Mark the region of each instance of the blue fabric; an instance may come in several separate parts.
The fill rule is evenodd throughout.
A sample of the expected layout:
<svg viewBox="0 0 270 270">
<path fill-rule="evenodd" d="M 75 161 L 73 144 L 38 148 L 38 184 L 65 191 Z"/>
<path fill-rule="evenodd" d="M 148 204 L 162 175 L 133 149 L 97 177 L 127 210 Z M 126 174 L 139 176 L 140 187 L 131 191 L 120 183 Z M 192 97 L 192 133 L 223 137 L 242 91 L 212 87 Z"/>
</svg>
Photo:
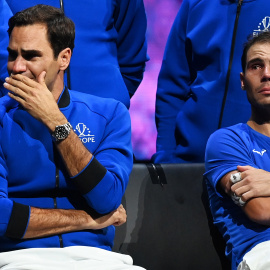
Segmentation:
<svg viewBox="0 0 270 270">
<path fill-rule="evenodd" d="M 102 214 L 110 212 L 119 206 L 127 185 L 133 162 L 131 138 L 130 116 L 125 106 L 121 103 L 112 99 L 106 99 L 69 90 L 70 98 L 69 105 L 60 109 L 72 125 L 75 132 L 81 139 L 87 149 L 91 151 L 100 164 L 106 168 L 107 172 L 87 194 L 78 188 L 76 182 L 80 174 L 75 177 L 70 178 L 60 157 L 53 146 L 52 138 L 46 127 L 30 115 L 7 96 L 0 99 L 0 207 L 1 211 L 0 220 L 0 252 L 16 249 L 38 247 L 60 247 L 58 236 L 47 237 L 38 239 L 11 239 L 4 236 L 10 220 L 13 202 L 41 208 L 54 208 L 54 198 L 59 209 L 93 209 L 97 212 Z M 62 234 L 64 246 L 78 245 L 99 247 L 110 250 L 113 244 L 114 234 L 114 226 L 100 230 L 75 232 Z M 56 167 L 55 163 L 59 163 L 59 188 L 56 190 Z M 94 175 L 88 175 L 87 181 L 92 182 Z M 62 95 L 62 99 L 69 95 Z"/>
<path fill-rule="evenodd" d="M 208 191 L 211 211 L 213 216 L 214 222 L 218 227 L 227 243 L 226 250 L 226 254 L 232 262 L 232 269 L 234 270 L 241 261 L 245 253 L 260 242 L 270 240 L 270 228 L 256 223 L 249 219 L 239 206 L 235 205 L 230 197 L 223 192 L 219 186 L 218 182 L 225 174 L 237 169 L 237 165 L 248 165 L 268 171 L 270 171 L 270 138 L 259 133 L 252 129 L 246 124 L 238 124 L 228 128 L 218 130 L 210 137 L 206 147 L 205 165 L 206 169 L 205 175 L 207 180 Z"/>
<path fill-rule="evenodd" d="M 146 61 L 148 60 L 146 38 L 146 17 L 143 0 L 117 0 L 81 1 L 63 0 L 65 14 L 74 21 L 76 29 L 75 47 L 71 61 L 70 67 L 71 83 L 71 88 L 84 92 L 103 97 L 113 98 L 122 102 L 129 108 L 130 104 L 130 97 L 134 94 L 142 79 Z M 37 4 L 45 4 L 54 6 L 60 8 L 60 1 L 56 0 L 33 0 L 23 1 L 5 0 L 14 14 L 21 10 Z M 6 47 L 0 47 L 0 51 L 6 50 Z"/>
<path fill-rule="evenodd" d="M 159 163 L 166 163 L 203 162 L 207 139 L 218 127 L 221 106 L 224 94 L 231 46 L 238 1 L 234 0 L 183 0 L 181 7 L 172 27 L 167 43 L 158 82 L 156 101 L 157 152 L 153 157 L 153 161 Z M 241 89 L 239 75 L 241 68 L 240 60 L 244 44 L 250 34 L 255 34 L 268 27 L 270 12 L 268 8 L 269 0 L 243 0 L 243 2 L 238 25 L 228 93 L 222 123 L 222 127 L 230 126 L 240 122 L 246 122 L 250 114 L 250 107 L 245 92 Z"/>
<path fill-rule="evenodd" d="M 9 40 L 7 31 L 8 27 L 8 20 L 12 14 L 11 10 L 10 9 L 5 0 L 0 0 L 0 97 L 6 94 L 7 90 L 3 87 L 3 84 L 5 79 L 8 75 L 6 66 L 7 60 L 7 52 L 6 47 L 7 49 L 8 45 Z"/>
</svg>

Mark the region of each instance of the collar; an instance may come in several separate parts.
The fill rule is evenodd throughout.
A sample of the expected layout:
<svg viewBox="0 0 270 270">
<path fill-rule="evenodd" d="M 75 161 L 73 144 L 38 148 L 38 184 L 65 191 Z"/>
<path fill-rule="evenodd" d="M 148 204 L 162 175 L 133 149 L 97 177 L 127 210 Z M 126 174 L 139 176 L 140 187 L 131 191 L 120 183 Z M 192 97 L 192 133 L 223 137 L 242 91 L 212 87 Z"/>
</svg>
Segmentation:
<svg viewBox="0 0 270 270">
<path fill-rule="evenodd" d="M 59 108 L 63 108 L 68 106 L 70 103 L 70 95 L 67 87 L 65 86 L 59 98 L 58 105 Z"/>
</svg>

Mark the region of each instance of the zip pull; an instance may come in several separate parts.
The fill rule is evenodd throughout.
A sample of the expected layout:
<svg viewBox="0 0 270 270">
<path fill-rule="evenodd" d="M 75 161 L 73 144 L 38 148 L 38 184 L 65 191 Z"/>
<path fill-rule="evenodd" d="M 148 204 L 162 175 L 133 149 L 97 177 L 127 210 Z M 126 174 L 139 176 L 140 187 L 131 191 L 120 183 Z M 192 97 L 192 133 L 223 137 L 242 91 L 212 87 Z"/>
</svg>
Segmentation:
<svg viewBox="0 0 270 270">
<path fill-rule="evenodd" d="M 242 4 L 243 0 L 239 0 L 238 3 L 237 10 L 237 14 L 241 13 L 240 12 L 240 11 Z"/>
</svg>

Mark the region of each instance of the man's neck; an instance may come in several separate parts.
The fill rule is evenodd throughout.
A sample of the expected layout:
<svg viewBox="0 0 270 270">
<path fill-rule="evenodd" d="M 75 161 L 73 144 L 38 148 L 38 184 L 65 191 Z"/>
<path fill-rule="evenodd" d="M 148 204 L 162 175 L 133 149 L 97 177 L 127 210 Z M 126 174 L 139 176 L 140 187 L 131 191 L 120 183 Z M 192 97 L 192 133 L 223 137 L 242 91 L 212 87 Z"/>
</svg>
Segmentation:
<svg viewBox="0 0 270 270">
<path fill-rule="evenodd" d="M 247 123 L 251 128 L 260 133 L 266 136 L 270 137 L 270 118 L 269 121 L 257 121 L 251 117 Z"/>
</svg>

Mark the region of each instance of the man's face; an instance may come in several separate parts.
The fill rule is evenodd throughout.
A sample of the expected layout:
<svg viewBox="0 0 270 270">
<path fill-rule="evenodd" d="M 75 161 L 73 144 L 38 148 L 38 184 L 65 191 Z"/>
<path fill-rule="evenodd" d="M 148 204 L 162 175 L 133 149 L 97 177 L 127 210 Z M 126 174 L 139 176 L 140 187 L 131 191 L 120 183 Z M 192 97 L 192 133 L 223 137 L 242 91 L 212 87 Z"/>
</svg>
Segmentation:
<svg viewBox="0 0 270 270">
<path fill-rule="evenodd" d="M 9 54 L 7 67 L 9 74 L 21 74 L 36 81 L 38 77 L 42 71 L 46 71 L 46 76 L 45 80 L 46 84 L 50 91 L 52 91 L 59 69 L 59 63 L 58 59 L 54 59 L 53 51 L 49 42 L 47 38 L 47 29 L 45 25 L 41 24 L 34 24 L 34 25 L 15 27 L 12 32 L 10 38 L 8 49 Z"/>
<path fill-rule="evenodd" d="M 246 65 L 245 74 L 241 73 L 240 76 L 242 88 L 247 91 L 247 96 L 249 101 L 253 107 L 265 107 L 270 106 L 270 43 L 265 43 L 263 44 L 257 43 L 250 48 L 247 53 Z"/>
</svg>

